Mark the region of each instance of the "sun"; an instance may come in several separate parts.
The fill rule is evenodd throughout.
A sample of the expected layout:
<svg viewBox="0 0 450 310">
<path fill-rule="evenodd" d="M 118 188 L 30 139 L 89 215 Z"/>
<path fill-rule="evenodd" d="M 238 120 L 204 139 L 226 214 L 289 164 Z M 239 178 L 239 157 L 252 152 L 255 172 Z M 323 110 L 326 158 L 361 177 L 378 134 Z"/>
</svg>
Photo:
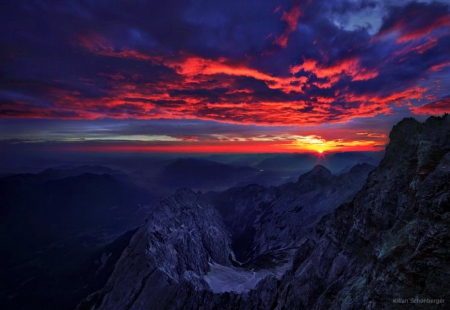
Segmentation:
<svg viewBox="0 0 450 310">
<path fill-rule="evenodd" d="M 321 154 L 323 153 L 323 150 L 321 150 L 317 151 Z"/>
</svg>

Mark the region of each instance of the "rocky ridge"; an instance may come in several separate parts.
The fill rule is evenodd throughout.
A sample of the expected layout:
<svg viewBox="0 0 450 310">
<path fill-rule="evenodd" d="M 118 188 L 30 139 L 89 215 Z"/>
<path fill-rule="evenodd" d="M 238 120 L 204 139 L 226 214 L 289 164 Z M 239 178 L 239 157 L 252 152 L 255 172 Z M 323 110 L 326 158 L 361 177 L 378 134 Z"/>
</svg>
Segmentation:
<svg viewBox="0 0 450 310">
<path fill-rule="evenodd" d="M 230 189 L 222 193 L 208 194 L 211 199 L 223 216 L 226 224 L 232 233 L 233 249 L 239 261 L 244 262 L 272 259 L 281 258 L 281 262 L 291 259 L 291 252 L 303 242 L 302 238 L 310 227 L 315 224 L 323 215 L 333 212 L 335 208 L 344 202 L 351 201 L 354 195 L 363 186 L 368 174 L 376 167 L 366 164 L 358 164 L 349 172 L 336 177 L 324 165 L 317 165 L 310 171 L 300 176 L 297 182 L 285 184 L 279 187 L 271 187 L 267 188 L 255 184 L 244 187 Z"/>
<path fill-rule="evenodd" d="M 176 307 L 182 309 L 183 301 L 176 296 L 186 291 L 200 291 L 210 289 L 203 277 L 210 269 L 210 264 L 215 263 L 230 267 L 230 238 L 218 212 L 201 194 L 197 194 L 187 189 L 180 189 L 172 196 L 162 201 L 148 219 L 147 224 L 140 228 L 133 237 L 128 248 L 124 252 L 106 285 L 101 291 L 90 296 L 88 300 L 79 305 L 80 309 L 98 306 L 103 309 L 140 309 L 151 304 L 154 309 L 162 309 L 169 304 L 178 303 Z"/>
</svg>

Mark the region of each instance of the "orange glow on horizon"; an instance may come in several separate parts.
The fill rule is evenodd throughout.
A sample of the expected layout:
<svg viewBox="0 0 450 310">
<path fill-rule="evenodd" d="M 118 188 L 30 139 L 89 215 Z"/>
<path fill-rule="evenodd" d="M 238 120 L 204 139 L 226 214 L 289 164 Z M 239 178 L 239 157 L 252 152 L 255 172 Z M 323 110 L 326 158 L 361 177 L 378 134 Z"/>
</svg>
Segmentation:
<svg viewBox="0 0 450 310">
<path fill-rule="evenodd" d="M 178 143 L 162 145 L 124 144 L 108 144 L 102 145 L 82 144 L 74 144 L 58 148 L 58 150 L 67 151 L 101 152 L 134 153 L 315 153 L 320 157 L 324 157 L 325 153 L 341 151 L 378 151 L 382 150 L 379 143 L 375 141 L 325 141 L 319 144 L 315 138 L 310 138 L 311 145 L 304 141 L 248 141 L 232 142 L 232 141 L 208 143 L 196 141 L 192 141 L 192 143 Z"/>
</svg>

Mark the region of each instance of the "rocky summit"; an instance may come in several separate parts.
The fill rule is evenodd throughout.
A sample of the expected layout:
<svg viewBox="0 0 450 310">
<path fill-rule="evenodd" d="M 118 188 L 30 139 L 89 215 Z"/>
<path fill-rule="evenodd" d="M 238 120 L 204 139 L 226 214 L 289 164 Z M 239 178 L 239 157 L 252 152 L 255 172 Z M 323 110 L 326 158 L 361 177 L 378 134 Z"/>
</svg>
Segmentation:
<svg viewBox="0 0 450 310">
<path fill-rule="evenodd" d="M 347 173 L 335 176 L 323 166 L 317 166 L 311 171 L 299 177 L 297 182 L 269 188 L 253 185 L 205 195 L 185 189 L 162 201 L 143 227 L 138 230 L 123 253 L 105 287 L 79 304 L 78 309 L 411 309 L 447 309 L 450 301 L 450 116 L 431 117 L 423 123 L 406 118 L 393 128 L 384 158 L 376 169 L 369 165 L 356 165 Z"/>
</svg>

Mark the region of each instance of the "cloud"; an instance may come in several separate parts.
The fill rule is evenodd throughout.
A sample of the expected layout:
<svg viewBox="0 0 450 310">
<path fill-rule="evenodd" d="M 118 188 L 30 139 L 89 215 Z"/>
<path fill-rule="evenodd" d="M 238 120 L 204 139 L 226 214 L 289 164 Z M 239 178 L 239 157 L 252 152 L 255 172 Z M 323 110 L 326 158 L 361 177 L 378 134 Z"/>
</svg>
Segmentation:
<svg viewBox="0 0 450 310">
<path fill-rule="evenodd" d="M 314 1 L 302 2 L 282 1 L 276 5 L 269 1 L 260 1 L 257 6 L 239 1 L 229 4 L 209 2 L 203 4 L 168 0 L 164 2 L 143 1 L 133 5 L 126 1 L 117 1 L 115 6 L 102 2 L 66 2 L 55 5 L 48 1 L 18 3 L 2 12 L 0 42 L 2 47 L 0 57 L 0 119 L 35 118 L 77 120 L 158 120 L 215 122 L 220 124 L 273 127 L 288 126 L 298 128 L 312 126 L 344 125 L 360 119 L 379 119 L 400 113 L 405 116 L 415 113 L 429 113 L 442 111 L 444 105 L 435 99 L 445 97 L 450 50 L 449 5 L 437 2 L 427 3 L 408 2 L 404 5 L 393 6 L 374 1 Z M 369 12 L 380 20 L 379 32 L 374 35 L 364 26 L 352 27 L 360 22 L 350 18 L 354 12 Z M 200 130 L 185 136 L 203 138 Z M 378 131 L 370 127 L 368 133 Z"/>
<path fill-rule="evenodd" d="M 365 132 L 357 132 L 356 135 L 359 136 L 363 136 L 373 138 L 383 138 L 383 139 L 387 138 L 387 135 L 383 133 L 373 133 Z"/>
<path fill-rule="evenodd" d="M 296 30 L 299 20 L 300 16 L 302 15 L 299 3 L 295 3 L 291 10 L 287 12 L 285 10 L 280 20 L 286 22 L 287 26 L 283 32 L 283 33 L 276 37 L 274 41 L 274 44 L 276 44 L 280 46 L 285 48 L 287 45 L 288 39 L 290 34 Z M 275 12 L 278 11 L 277 9 Z"/>
<path fill-rule="evenodd" d="M 151 56 L 138 51 L 129 49 L 125 47 L 116 48 L 106 39 L 98 35 L 92 34 L 87 37 L 81 36 L 78 39 L 74 44 L 81 46 L 85 48 L 91 52 L 96 54 L 105 56 L 114 57 L 125 58 L 138 60 L 151 61 L 155 58 Z"/>
<path fill-rule="evenodd" d="M 396 37 L 396 42 L 401 43 L 422 38 L 422 37 L 441 30 L 450 27 L 450 18 L 448 5 L 436 2 L 428 4 L 424 3 L 412 2 L 403 7 L 398 6 L 392 9 L 389 16 L 385 19 L 384 23 L 379 32 L 375 37 L 382 39 L 391 35 Z"/>
<path fill-rule="evenodd" d="M 450 95 L 445 97 L 444 97 L 439 100 L 421 105 L 422 106 L 415 106 L 410 108 L 411 111 L 415 114 L 423 114 L 438 115 L 446 113 L 450 113 Z"/>
<path fill-rule="evenodd" d="M 442 63 L 441 63 L 434 65 L 431 67 L 430 68 L 431 71 L 439 71 L 445 68 L 446 67 L 450 66 L 450 62 L 444 62 Z"/>
<path fill-rule="evenodd" d="M 305 59 L 302 65 L 297 65 L 292 67 L 290 71 L 294 74 L 297 73 L 301 70 L 315 74 L 318 78 L 327 79 L 328 84 L 320 84 L 326 87 L 330 87 L 340 79 L 340 76 L 345 75 L 350 76 L 352 81 L 360 81 L 372 79 L 378 75 L 377 69 L 367 69 L 361 66 L 359 59 L 355 58 L 350 58 L 334 62 L 334 63 L 328 66 L 322 65 L 318 65 L 317 61 L 308 59 Z"/>
</svg>

